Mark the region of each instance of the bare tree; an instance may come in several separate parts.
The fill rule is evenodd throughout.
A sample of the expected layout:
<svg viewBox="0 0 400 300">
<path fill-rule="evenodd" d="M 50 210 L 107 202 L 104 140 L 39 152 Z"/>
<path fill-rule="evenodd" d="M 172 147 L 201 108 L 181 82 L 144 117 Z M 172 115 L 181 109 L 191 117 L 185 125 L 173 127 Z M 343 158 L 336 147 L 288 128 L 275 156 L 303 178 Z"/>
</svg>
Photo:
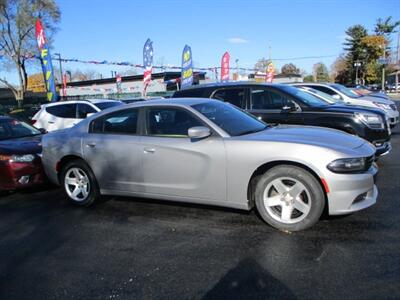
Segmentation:
<svg viewBox="0 0 400 300">
<path fill-rule="evenodd" d="M 70 79 L 72 81 L 84 81 L 98 79 L 102 78 L 102 74 L 94 70 L 90 69 L 83 71 L 79 70 L 81 69 L 77 69 L 73 71 L 69 70 L 69 74 L 71 74 Z"/>
<path fill-rule="evenodd" d="M 47 37 L 51 37 L 55 30 L 55 24 L 59 23 L 60 15 L 60 10 L 54 0 L 0 0 L 0 54 L 5 59 L 2 64 L 16 70 L 20 84 L 16 86 L 4 78 L 0 78 L 0 83 L 9 88 L 13 93 L 20 107 L 27 89 L 27 65 L 30 57 L 38 52 L 35 36 L 35 22 L 37 18 L 40 18 L 46 29 Z"/>
<path fill-rule="evenodd" d="M 300 74 L 300 70 L 297 66 L 292 63 L 288 63 L 288 64 L 283 65 L 281 69 L 281 73 L 284 74 Z"/>
<path fill-rule="evenodd" d="M 263 58 L 262 58 L 258 60 L 255 65 L 254 68 L 255 69 L 258 71 L 262 72 L 266 72 L 266 69 L 268 65 L 271 61 L 267 59 Z"/>
</svg>

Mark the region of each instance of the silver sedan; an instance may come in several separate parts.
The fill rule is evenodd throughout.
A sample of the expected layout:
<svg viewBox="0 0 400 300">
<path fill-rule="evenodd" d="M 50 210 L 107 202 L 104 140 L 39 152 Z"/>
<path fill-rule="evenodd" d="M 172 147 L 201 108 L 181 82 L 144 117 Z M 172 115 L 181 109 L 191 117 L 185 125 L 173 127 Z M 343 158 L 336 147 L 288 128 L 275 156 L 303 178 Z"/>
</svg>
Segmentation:
<svg viewBox="0 0 400 300">
<path fill-rule="evenodd" d="M 155 100 L 131 104 L 105 111 L 87 119 L 70 129 L 51 133 L 43 137 L 43 163 L 47 174 L 51 181 L 62 186 L 71 201 L 77 205 L 88 206 L 102 195 L 121 195 L 206 204 L 249 210 L 255 206 L 263 220 L 278 229 L 294 231 L 308 228 L 318 221 L 325 207 L 331 215 L 351 213 L 373 205 L 376 201 L 378 192 L 373 180 L 377 170 L 374 160 L 375 148 L 365 140 L 333 129 L 299 126 L 270 126 L 237 108 L 223 102 L 206 99 L 184 99 Z"/>
</svg>

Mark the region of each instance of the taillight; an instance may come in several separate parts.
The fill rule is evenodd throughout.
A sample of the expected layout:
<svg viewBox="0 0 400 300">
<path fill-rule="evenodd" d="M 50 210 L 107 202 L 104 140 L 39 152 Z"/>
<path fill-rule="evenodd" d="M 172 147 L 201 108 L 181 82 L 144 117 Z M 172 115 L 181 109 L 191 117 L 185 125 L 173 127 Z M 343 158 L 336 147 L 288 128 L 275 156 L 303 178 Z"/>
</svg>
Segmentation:
<svg viewBox="0 0 400 300">
<path fill-rule="evenodd" d="M 7 162 L 11 160 L 11 156 L 9 155 L 0 155 L 0 161 Z"/>
<path fill-rule="evenodd" d="M 30 123 L 31 123 L 32 127 L 33 126 L 36 124 L 37 120 L 32 119 Z"/>
</svg>

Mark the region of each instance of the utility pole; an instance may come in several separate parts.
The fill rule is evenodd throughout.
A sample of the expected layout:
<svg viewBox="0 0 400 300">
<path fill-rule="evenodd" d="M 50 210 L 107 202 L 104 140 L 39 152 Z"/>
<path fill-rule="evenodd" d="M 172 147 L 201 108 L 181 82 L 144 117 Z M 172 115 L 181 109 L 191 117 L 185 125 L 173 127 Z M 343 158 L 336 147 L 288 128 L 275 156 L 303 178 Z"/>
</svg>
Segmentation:
<svg viewBox="0 0 400 300">
<path fill-rule="evenodd" d="M 269 46 L 269 60 L 271 63 L 271 56 L 272 58 L 271 53 L 271 46 Z"/>
<path fill-rule="evenodd" d="M 61 54 L 59 53 L 54 53 L 54 55 L 58 56 L 59 63 L 60 75 L 60 83 L 62 83 L 63 79 L 62 63 L 61 58 Z"/>
<path fill-rule="evenodd" d="M 235 60 L 236 66 L 236 71 L 237 77 L 236 79 L 238 82 L 239 78 L 239 63 L 238 65 L 239 59 L 237 59 Z"/>
<path fill-rule="evenodd" d="M 400 64 L 400 30 L 398 30 L 397 48 L 397 59 L 396 61 L 397 69 L 395 77 L 395 92 L 398 93 L 399 83 Z"/>
</svg>

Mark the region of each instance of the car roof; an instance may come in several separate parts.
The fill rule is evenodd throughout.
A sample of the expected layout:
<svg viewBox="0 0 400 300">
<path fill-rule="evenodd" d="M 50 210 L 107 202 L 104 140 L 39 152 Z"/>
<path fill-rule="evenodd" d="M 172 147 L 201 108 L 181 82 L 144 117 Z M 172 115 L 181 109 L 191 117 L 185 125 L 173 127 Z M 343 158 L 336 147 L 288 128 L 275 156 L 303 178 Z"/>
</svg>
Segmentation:
<svg viewBox="0 0 400 300">
<path fill-rule="evenodd" d="M 209 88 L 221 87 L 221 88 L 225 87 L 236 86 L 243 86 L 250 85 L 255 86 L 253 85 L 262 86 L 274 86 L 272 87 L 286 86 L 285 84 L 267 83 L 252 81 L 233 81 L 231 82 L 225 82 L 209 83 L 197 85 L 194 85 L 183 90 L 180 91 L 182 91 L 198 89 Z"/>
<path fill-rule="evenodd" d="M 90 103 L 95 104 L 99 103 L 112 102 L 120 102 L 120 101 L 112 99 L 87 99 L 83 100 L 73 100 L 61 101 L 43 104 L 42 106 L 47 107 L 57 105 L 69 104 L 84 103 Z"/>
<path fill-rule="evenodd" d="M 212 102 L 216 102 L 220 103 L 222 102 L 218 100 L 214 100 L 207 98 L 169 98 L 165 99 L 156 99 L 152 100 L 140 101 L 128 104 L 122 107 L 125 107 L 123 108 L 130 107 L 146 106 L 153 105 L 151 106 L 160 105 L 177 105 L 190 106 L 203 103 Z"/>
<path fill-rule="evenodd" d="M 12 120 L 14 119 L 8 116 L 4 116 L 0 115 L 0 121 L 7 120 Z"/>
<path fill-rule="evenodd" d="M 310 82 L 303 83 L 305 82 L 301 83 L 292 83 L 289 85 L 298 86 L 313 86 L 311 85 L 318 86 L 332 86 L 333 83 L 330 83 L 326 82 L 328 83 L 318 82 L 319 83 L 315 82 L 316 83 Z"/>
</svg>

